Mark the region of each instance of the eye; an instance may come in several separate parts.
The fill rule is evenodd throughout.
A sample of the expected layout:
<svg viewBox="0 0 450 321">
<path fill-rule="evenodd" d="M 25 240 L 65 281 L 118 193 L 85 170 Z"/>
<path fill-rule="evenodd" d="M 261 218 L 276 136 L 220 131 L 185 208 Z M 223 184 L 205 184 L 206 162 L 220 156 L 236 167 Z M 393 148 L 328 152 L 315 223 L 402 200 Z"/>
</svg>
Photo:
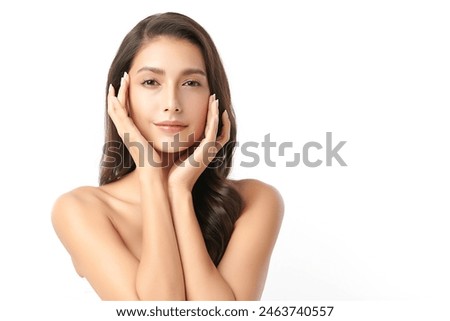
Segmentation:
<svg viewBox="0 0 450 321">
<path fill-rule="evenodd" d="M 142 84 L 145 86 L 156 86 L 160 84 L 155 80 L 153 79 L 148 79 L 150 80 L 145 80 Z"/>
<path fill-rule="evenodd" d="M 198 81 L 190 80 L 188 81 L 186 81 L 183 85 L 183 86 L 187 86 L 194 87 L 200 86 L 200 83 Z"/>
</svg>

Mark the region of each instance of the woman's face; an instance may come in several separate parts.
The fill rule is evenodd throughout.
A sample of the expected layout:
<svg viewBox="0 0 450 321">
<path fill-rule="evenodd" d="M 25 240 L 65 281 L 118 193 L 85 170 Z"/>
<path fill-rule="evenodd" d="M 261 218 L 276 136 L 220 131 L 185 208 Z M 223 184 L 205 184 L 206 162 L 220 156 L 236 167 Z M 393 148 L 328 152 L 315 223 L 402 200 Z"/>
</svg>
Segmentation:
<svg viewBox="0 0 450 321">
<path fill-rule="evenodd" d="M 210 93 L 203 56 L 199 48 L 186 40 L 166 36 L 162 36 L 153 39 L 144 45 L 134 58 L 129 74 L 130 78 L 129 99 L 130 115 L 141 133 L 158 152 L 176 152 L 185 150 L 196 142 L 200 141 L 204 132 Z"/>
</svg>

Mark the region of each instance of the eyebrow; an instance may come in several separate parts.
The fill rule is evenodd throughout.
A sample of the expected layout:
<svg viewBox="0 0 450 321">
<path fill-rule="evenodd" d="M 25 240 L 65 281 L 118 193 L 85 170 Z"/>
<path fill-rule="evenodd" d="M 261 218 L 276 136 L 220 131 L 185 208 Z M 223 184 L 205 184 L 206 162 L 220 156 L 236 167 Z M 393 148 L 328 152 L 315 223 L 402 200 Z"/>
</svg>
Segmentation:
<svg viewBox="0 0 450 321">
<path fill-rule="evenodd" d="M 185 76 L 187 75 L 198 74 L 206 77 L 206 74 L 204 70 L 197 68 L 187 68 L 182 71 L 181 75 Z M 157 68 L 155 67 L 145 66 L 141 68 L 136 72 L 139 73 L 145 71 L 150 71 L 157 74 L 161 75 L 165 75 L 165 70 L 163 69 Z"/>
</svg>

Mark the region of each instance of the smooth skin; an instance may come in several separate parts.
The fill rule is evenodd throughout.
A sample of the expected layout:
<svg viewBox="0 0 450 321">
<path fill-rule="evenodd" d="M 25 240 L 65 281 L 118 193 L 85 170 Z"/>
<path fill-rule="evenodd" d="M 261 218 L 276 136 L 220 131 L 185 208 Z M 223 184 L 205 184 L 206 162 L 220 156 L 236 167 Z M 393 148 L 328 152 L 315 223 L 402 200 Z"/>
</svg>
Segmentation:
<svg viewBox="0 0 450 321">
<path fill-rule="evenodd" d="M 81 187 L 60 196 L 53 207 L 52 221 L 57 234 L 70 254 L 77 273 L 88 280 L 102 300 L 257 300 L 261 297 L 268 270 L 270 258 L 281 225 L 284 209 L 282 198 L 274 187 L 256 180 L 230 181 L 240 193 L 245 205 L 220 264 L 216 267 L 209 257 L 193 207 L 192 189 L 196 181 L 216 153 L 229 139 L 230 123 L 226 111 L 222 115 L 223 126 L 218 138 L 219 102 L 209 91 L 203 58 L 199 49 L 187 41 L 164 36 L 149 41 L 136 55 L 128 74 L 124 74 L 117 96 L 111 85 L 108 96 L 108 113 L 122 138 L 128 135 L 128 148 L 136 164 L 141 164 L 134 171 L 119 180 L 100 187 Z M 178 134 L 182 141 L 188 141 L 181 156 L 168 147 L 176 135 L 161 129 L 155 123 L 175 119 L 184 125 Z M 169 166 L 156 166 L 158 162 Z M 194 141 L 200 141 L 199 145 L 194 145 Z"/>
</svg>

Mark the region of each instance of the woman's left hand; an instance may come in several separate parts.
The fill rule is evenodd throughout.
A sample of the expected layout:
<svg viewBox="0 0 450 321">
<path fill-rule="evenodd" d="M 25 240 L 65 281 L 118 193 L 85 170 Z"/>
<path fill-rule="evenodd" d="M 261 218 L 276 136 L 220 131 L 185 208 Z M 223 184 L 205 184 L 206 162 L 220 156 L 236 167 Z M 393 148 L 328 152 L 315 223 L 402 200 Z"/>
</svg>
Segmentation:
<svg viewBox="0 0 450 321">
<path fill-rule="evenodd" d="M 208 111 L 204 137 L 200 143 L 192 153 L 187 152 L 185 157 L 174 164 L 169 173 L 168 184 L 170 190 L 180 188 L 191 192 L 195 183 L 205 169 L 214 158 L 219 150 L 227 143 L 230 138 L 230 121 L 226 109 L 222 115 L 222 122 L 223 124 L 221 134 L 217 137 L 219 118 L 219 101 L 215 99 L 215 95 L 211 95 L 209 101 Z"/>
</svg>

